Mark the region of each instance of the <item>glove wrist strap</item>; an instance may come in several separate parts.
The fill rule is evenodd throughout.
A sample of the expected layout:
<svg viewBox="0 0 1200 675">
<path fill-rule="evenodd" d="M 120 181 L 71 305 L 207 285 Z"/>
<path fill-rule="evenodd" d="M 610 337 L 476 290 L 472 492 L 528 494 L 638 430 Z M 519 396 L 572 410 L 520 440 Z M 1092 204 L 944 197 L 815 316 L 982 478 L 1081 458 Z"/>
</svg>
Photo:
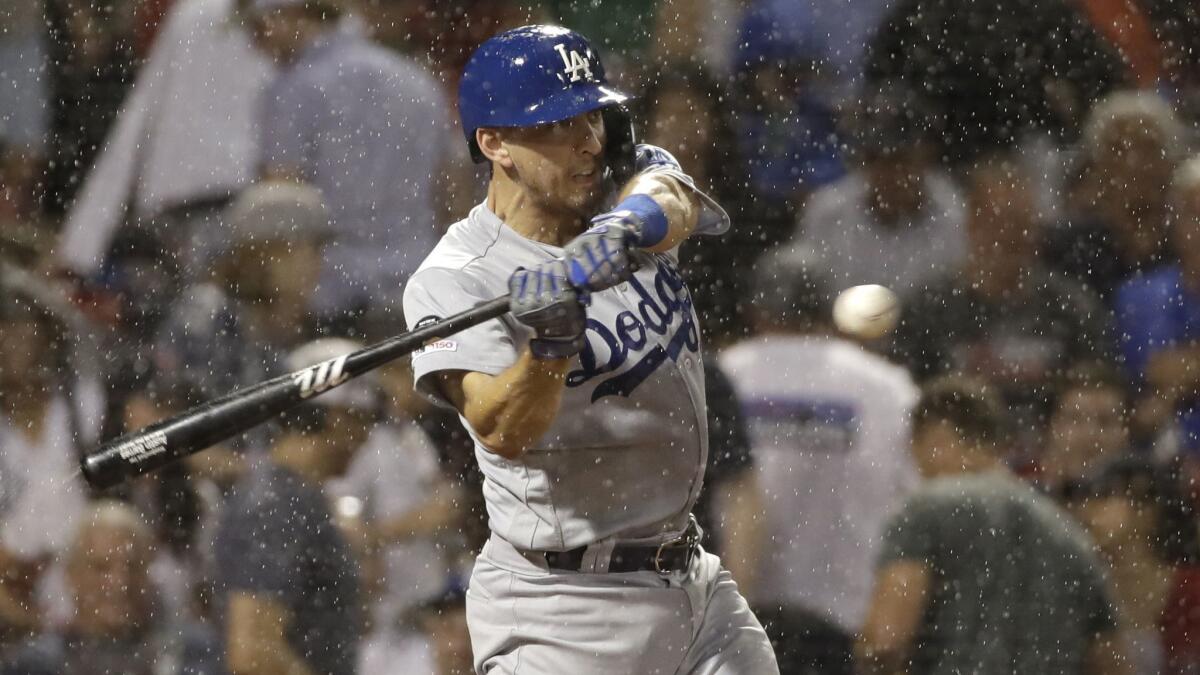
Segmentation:
<svg viewBox="0 0 1200 675">
<path fill-rule="evenodd" d="M 614 208 L 615 212 L 626 211 L 630 213 L 639 225 L 635 230 L 633 244 L 640 248 L 652 247 L 665 239 L 669 229 L 668 219 L 664 211 L 657 201 L 645 194 L 633 194 L 624 199 Z"/>
</svg>

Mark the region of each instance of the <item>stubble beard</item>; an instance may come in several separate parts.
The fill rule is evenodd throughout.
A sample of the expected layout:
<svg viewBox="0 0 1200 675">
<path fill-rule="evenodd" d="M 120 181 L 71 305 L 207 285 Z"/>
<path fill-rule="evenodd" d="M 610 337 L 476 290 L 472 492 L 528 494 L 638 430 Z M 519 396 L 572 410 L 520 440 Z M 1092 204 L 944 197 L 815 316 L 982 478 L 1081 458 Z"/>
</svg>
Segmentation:
<svg viewBox="0 0 1200 675">
<path fill-rule="evenodd" d="M 536 193 L 540 209 L 559 218 L 565 225 L 570 224 L 581 232 L 586 228 L 587 224 L 600 210 L 605 194 L 603 188 L 605 184 L 601 181 L 597 181 L 596 186 L 586 191 L 574 192 L 564 196 L 551 189 L 540 190 Z"/>
</svg>

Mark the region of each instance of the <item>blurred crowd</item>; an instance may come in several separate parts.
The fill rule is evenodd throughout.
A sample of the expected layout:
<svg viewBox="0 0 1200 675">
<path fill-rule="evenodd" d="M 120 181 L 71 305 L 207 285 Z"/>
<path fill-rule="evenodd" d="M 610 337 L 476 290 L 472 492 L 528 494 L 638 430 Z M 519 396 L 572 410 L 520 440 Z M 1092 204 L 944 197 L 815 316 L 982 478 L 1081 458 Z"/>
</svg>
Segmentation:
<svg viewBox="0 0 1200 675">
<path fill-rule="evenodd" d="M 406 363 L 395 363 L 278 421 L 103 494 L 88 488 L 75 467 L 86 449 L 236 388 L 322 361 L 402 331 L 402 285 L 448 226 L 482 200 L 486 176 L 469 158 L 454 108 L 458 75 L 474 47 L 500 30 L 533 22 L 563 23 L 591 37 L 620 86 L 638 94 L 633 110 L 640 141 L 664 147 L 733 217 L 729 235 L 689 241 L 680 252 L 709 353 L 710 461 L 697 517 L 774 640 L 783 673 L 848 673 L 881 633 L 879 588 L 913 555 L 932 560 L 921 530 L 949 473 L 1014 476 L 1087 552 L 1088 571 L 1054 580 L 1102 579 L 1088 625 L 1118 635 L 1127 673 L 1200 674 L 1200 86 L 1200 8 L 1172 0 L 171 0 L 0 0 L 0 673 L 471 673 L 463 586 L 487 526 L 471 442 L 454 416 L 415 395 Z M 901 320 L 894 334 L 865 342 L 837 334 L 829 315 L 838 290 L 879 283 L 901 295 Z M 1012 579 L 975 569 L 966 587 L 999 615 L 1020 614 Z M 942 395 L 948 378 L 966 378 L 998 403 L 994 411 Z M 1030 570 L 1044 538 L 1033 533 L 1003 545 Z M 951 471 L 933 449 L 969 445 Z M 1029 628 L 1052 636 L 1062 622 L 1041 616 Z M 957 649 L 935 626 L 921 644 Z M 944 524 L 973 508 L 954 503 Z"/>
</svg>

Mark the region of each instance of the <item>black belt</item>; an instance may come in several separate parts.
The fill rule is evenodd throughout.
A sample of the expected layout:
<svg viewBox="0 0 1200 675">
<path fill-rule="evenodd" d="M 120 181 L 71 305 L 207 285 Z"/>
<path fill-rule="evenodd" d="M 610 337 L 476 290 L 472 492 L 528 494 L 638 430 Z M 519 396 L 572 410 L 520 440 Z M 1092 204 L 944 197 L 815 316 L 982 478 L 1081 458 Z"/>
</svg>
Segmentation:
<svg viewBox="0 0 1200 675">
<path fill-rule="evenodd" d="M 693 518 L 683 533 L 676 539 L 657 545 L 615 545 L 609 557 L 608 573 L 622 573 L 644 571 L 654 571 L 662 575 L 687 571 L 699 548 L 700 532 Z M 550 569 L 577 572 L 582 571 L 584 557 L 589 548 L 585 546 L 565 551 L 541 553 Z"/>
</svg>

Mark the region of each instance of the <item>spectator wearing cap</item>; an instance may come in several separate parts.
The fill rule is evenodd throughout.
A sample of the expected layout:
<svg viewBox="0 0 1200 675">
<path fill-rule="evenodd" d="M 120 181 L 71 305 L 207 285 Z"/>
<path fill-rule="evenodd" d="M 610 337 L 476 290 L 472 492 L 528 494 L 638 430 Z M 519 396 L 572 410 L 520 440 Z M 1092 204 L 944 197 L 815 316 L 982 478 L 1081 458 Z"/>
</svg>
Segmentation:
<svg viewBox="0 0 1200 675">
<path fill-rule="evenodd" d="M 1039 430 L 1044 428 L 1047 401 L 1059 374 L 1076 362 L 1106 358 L 1110 353 L 1111 316 L 1098 298 L 1073 281 L 1051 274 L 1037 259 L 1036 245 L 1041 227 L 1036 215 L 1034 180 L 1015 156 L 997 154 L 979 158 L 965 179 L 967 210 L 965 229 L 968 242 L 967 257 L 932 279 L 909 297 L 894 343 L 894 354 L 921 379 L 953 371 L 966 372 L 986 379 L 996 387 L 1012 410 L 1022 435 L 1013 439 L 1016 451 L 1030 453 L 1040 446 Z"/>
<path fill-rule="evenodd" d="M 1174 210 L 1168 239 L 1178 256 L 1178 262 L 1130 279 L 1117 288 L 1114 301 L 1124 366 L 1136 389 L 1135 428 L 1141 437 L 1155 438 L 1168 431 L 1176 431 L 1178 448 L 1192 455 L 1200 451 L 1200 160 L 1200 156 L 1184 163 L 1176 172 L 1170 195 Z"/>
<path fill-rule="evenodd" d="M 214 262 L 213 280 L 191 285 L 181 291 L 180 298 L 159 325 L 151 347 L 155 369 L 194 388 L 207 399 L 241 386 L 260 382 L 282 372 L 283 354 L 316 335 L 317 327 L 311 313 L 325 243 L 330 233 L 328 214 L 315 187 L 289 182 L 259 183 L 241 193 L 228 212 L 232 247 Z"/>
<path fill-rule="evenodd" d="M 189 456 L 184 460 L 130 481 L 125 487 L 126 496 L 153 531 L 156 543 L 148 572 L 159 593 L 163 610 L 171 616 L 208 620 L 209 608 L 203 599 L 208 591 L 214 565 L 212 543 L 225 499 L 235 483 L 245 472 L 246 458 L 232 449 L 229 443 L 223 443 Z M 169 376 L 151 373 L 139 383 L 134 392 L 125 398 L 121 416 L 122 432 L 140 430 L 203 403 L 203 397 L 183 379 L 175 381 Z"/>
<path fill-rule="evenodd" d="M 910 439 L 909 412 L 917 398 L 917 389 L 907 372 L 835 333 L 830 316 L 833 291 L 820 257 L 813 252 L 783 247 L 769 252 L 756 265 L 751 303 L 753 335 L 723 351 L 719 363 L 728 374 L 747 421 L 765 518 L 763 540 L 749 550 L 756 554 L 748 594 L 773 641 L 783 672 L 850 673 L 852 636 L 861 628 L 870 591 L 871 562 L 877 552 L 885 521 L 917 482 L 916 469 L 906 451 Z"/>
<path fill-rule="evenodd" d="M 814 191 L 842 176 L 844 171 L 826 71 L 818 67 L 825 44 L 821 35 L 810 27 L 809 7 L 784 8 L 783 3 L 763 2 L 748 9 L 741 20 L 734 55 L 733 95 L 730 99 L 735 167 L 744 177 L 746 208 L 752 235 L 771 245 L 788 235 L 797 211 Z"/>
<path fill-rule="evenodd" d="M 1115 289 L 1134 274 L 1150 272 L 1171 261 L 1174 253 L 1168 242 L 1169 202 L 1172 175 L 1186 156 L 1191 139 L 1169 103 L 1150 91 L 1119 91 L 1105 97 L 1090 110 L 1080 142 L 1078 175 L 1070 189 L 1067 223 L 1048 231 L 1041 252 L 1053 269 L 1080 280 L 1109 302 Z"/>
<path fill-rule="evenodd" d="M 281 432 L 271 445 L 268 454 L 239 482 L 222 515 L 215 543 L 215 594 L 229 672 L 233 675 L 289 675 L 296 672 L 347 675 L 356 672 L 358 644 L 363 631 L 358 560 L 335 520 L 323 487 L 332 479 L 344 474 L 367 437 L 368 429 L 378 410 L 378 396 L 369 378 L 358 378 L 328 391 L 284 415 Z M 290 353 L 286 367 L 296 371 L 361 349 L 359 343 L 332 338 L 311 342 Z"/>
<path fill-rule="evenodd" d="M 0 651 L 10 641 L 39 628 L 45 614 L 63 606 L 50 577 L 43 573 L 67 547 L 86 504 L 85 487 L 79 479 L 77 465 L 80 450 L 96 440 L 102 401 L 91 388 L 68 386 L 64 378 L 70 370 L 68 335 L 62 322 L 45 308 L 5 285 L 0 288 L 0 389 Z"/>
<path fill-rule="evenodd" d="M 886 528 L 875 574 L 875 589 L 856 651 L 860 673 L 896 673 L 1007 675 L 1014 673 L 1107 675 L 1126 672 L 1118 640 L 1118 615 L 1107 589 L 1102 566 L 1087 536 L 1060 507 L 1008 472 L 1002 462 L 1002 408 L 999 398 L 982 382 L 951 376 L 925 384 L 913 414 L 912 456 L 925 480 Z"/>
<path fill-rule="evenodd" d="M 271 65 L 253 48 L 239 9 L 247 0 L 180 0 L 173 8 L 111 130 L 67 215 L 55 250 L 56 265 L 89 279 L 100 271 L 119 232 L 129 226 L 150 229 L 162 240 L 191 283 L 206 278 L 211 260 L 224 247 L 224 209 L 234 194 L 254 178 L 258 143 L 256 105 L 271 73 Z"/>
<path fill-rule="evenodd" d="M 337 315 L 363 310 L 370 304 L 399 303 L 399 289 L 437 241 L 436 194 L 450 132 L 446 120 L 447 104 L 436 81 L 419 63 L 374 44 L 358 32 L 336 22 L 342 12 L 330 0 L 250 0 L 257 45 L 281 66 L 280 74 L 267 89 L 260 114 L 262 139 L 259 167 L 264 180 L 304 180 L 320 190 L 329 210 L 334 233 L 324 255 L 317 311 Z"/>
<path fill-rule="evenodd" d="M 961 196 L 952 182 L 937 170 L 927 141 L 931 123 L 927 109 L 916 93 L 892 82 L 864 95 L 861 107 L 852 114 L 851 132 L 859 166 L 844 177 L 816 192 L 805 207 L 793 238 L 822 257 L 830 273 L 830 283 L 837 287 L 874 283 L 887 286 L 903 296 L 960 264 L 965 259 L 967 244 L 963 226 L 965 217 Z"/>
<path fill-rule="evenodd" d="M 71 616 L 65 626 L 43 635 L 0 666 L 2 675 L 154 675 L 172 669 L 197 675 L 219 675 L 214 636 L 197 625 L 173 614 L 163 613 L 148 572 L 153 549 L 152 532 L 131 506 L 111 500 L 94 503 L 82 519 L 66 555 L 66 581 L 73 605 Z"/>
<path fill-rule="evenodd" d="M 1164 675 L 1187 675 L 1200 669 L 1200 563 L 1195 510 L 1183 496 L 1177 473 L 1172 468 L 1157 465 L 1145 458 L 1129 456 L 1116 459 L 1090 480 L 1076 510 L 1109 567 L 1108 582 L 1117 605 L 1120 625 L 1134 672 Z"/>
</svg>

